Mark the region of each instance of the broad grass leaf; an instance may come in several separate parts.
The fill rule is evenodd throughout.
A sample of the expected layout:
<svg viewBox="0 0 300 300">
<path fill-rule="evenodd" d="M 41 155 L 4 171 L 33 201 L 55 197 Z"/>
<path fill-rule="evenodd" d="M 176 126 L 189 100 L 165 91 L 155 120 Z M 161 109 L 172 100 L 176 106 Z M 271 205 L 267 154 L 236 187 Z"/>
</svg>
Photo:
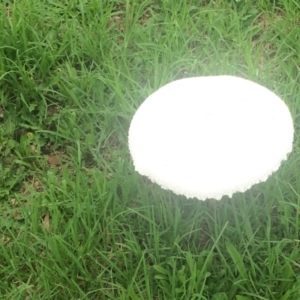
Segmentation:
<svg viewBox="0 0 300 300">
<path fill-rule="evenodd" d="M 232 244 L 227 242 L 226 244 L 226 248 L 238 271 L 240 275 L 243 279 L 247 279 L 247 274 L 246 269 L 244 264 L 243 259 L 239 252 L 237 250 Z"/>
</svg>

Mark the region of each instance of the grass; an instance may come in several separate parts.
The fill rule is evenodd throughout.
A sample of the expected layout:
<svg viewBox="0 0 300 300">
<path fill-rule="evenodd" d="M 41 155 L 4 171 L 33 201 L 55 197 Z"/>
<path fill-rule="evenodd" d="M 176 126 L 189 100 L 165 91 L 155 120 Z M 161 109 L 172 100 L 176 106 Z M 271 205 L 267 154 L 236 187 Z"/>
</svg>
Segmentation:
<svg viewBox="0 0 300 300">
<path fill-rule="evenodd" d="M 134 299 L 289 300 L 300 300 L 300 255 L 299 238 L 300 222 L 299 99 L 300 7 L 297 1 L 282 0 L 276 1 L 257 0 L 255 6 L 248 1 L 218 0 L 214 1 L 106 0 L 73 0 L 67 1 L 24 0 L 1 4 L 0 13 L 0 167 L 0 209 L 0 299 Z M 255 186 L 245 193 L 218 201 L 187 200 L 159 188 L 134 172 L 127 145 L 127 134 L 131 118 L 142 101 L 160 86 L 177 78 L 218 74 L 229 74 L 245 77 L 269 87 L 287 102 L 295 121 L 295 142 L 293 153 L 280 169 L 264 183 Z"/>
</svg>

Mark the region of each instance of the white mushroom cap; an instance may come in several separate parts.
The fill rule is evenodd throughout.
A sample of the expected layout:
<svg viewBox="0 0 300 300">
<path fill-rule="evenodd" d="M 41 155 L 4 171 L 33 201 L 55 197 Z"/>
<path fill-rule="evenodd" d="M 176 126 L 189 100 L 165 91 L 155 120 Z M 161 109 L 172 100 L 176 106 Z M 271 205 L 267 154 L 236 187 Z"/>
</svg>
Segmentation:
<svg viewBox="0 0 300 300">
<path fill-rule="evenodd" d="M 145 176 L 165 189 L 171 190 L 175 193 L 191 198 L 195 197 L 202 201 L 208 198 L 221 199 L 225 194 L 231 197 L 234 192 L 244 192 L 254 184 L 264 181 L 273 173 L 292 150 L 294 130 L 292 117 L 286 104 L 277 96 L 266 88 L 255 83 L 244 79 L 230 76 L 208 76 L 182 79 L 169 83 L 150 95 L 138 109 L 132 120 L 129 131 L 129 147 L 136 171 Z"/>
</svg>

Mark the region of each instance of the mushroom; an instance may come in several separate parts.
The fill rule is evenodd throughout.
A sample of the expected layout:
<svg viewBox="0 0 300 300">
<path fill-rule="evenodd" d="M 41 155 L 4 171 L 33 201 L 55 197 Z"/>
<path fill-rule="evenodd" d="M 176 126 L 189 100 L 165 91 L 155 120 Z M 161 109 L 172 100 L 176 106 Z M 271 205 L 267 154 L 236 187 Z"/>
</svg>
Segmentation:
<svg viewBox="0 0 300 300">
<path fill-rule="evenodd" d="M 193 77 L 174 81 L 162 87 L 148 97 L 136 111 L 129 128 L 129 148 L 136 171 L 158 184 L 164 189 L 171 190 L 176 194 L 201 200 L 212 198 L 219 200 L 225 195 L 231 196 L 236 192 L 244 192 L 257 183 L 264 181 L 279 168 L 282 161 L 286 159 L 292 148 L 294 132 L 293 121 L 287 105 L 276 95 L 265 87 L 251 81 L 236 77 L 224 75 L 224 76 Z"/>
</svg>

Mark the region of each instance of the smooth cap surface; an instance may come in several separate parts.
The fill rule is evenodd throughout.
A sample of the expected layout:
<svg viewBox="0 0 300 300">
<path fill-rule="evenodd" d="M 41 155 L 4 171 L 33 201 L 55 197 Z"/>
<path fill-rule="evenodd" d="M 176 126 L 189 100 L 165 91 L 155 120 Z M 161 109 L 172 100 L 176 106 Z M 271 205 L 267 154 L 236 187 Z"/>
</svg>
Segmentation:
<svg viewBox="0 0 300 300">
<path fill-rule="evenodd" d="M 181 79 L 167 84 L 148 97 L 141 105 L 132 119 L 129 131 L 129 147 L 136 171 L 146 176 L 164 188 L 190 198 L 196 197 L 200 200 L 211 198 L 219 199 L 225 195 L 231 196 L 236 192 L 244 192 L 254 184 L 266 180 L 268 176 L 278 169 L 281 163 L 292 150 L 293 137 L 294 131 L 292 118 L 289 109 L 281 99 L 268 89 L 253 82 L 240 78 L 229 76 L 211 76 Z"/>
</svg>

